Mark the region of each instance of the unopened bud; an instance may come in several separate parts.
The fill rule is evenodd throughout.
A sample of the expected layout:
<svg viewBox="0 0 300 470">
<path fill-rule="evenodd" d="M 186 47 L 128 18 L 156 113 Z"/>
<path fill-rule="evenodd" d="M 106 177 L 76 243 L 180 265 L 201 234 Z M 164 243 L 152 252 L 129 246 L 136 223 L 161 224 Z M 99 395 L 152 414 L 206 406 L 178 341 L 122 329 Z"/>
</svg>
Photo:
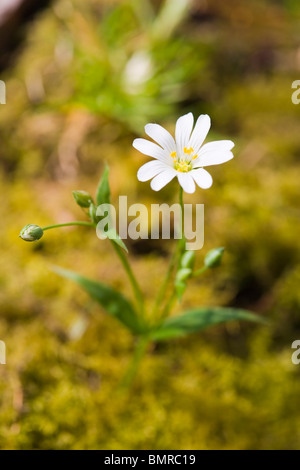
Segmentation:
<svg viewBox="0 0 300 470">
<path fill-rule="evenodd" d="M 194 266 L 195 258 L 195 252 L 191 250 L 192 251 L 186 251 L 183 255 L 181 259 L 181 267 L 184 268 L 191 268 L 191 270 Z"/>
<path fill-rule="evenodd" d="M 90 203 L 89 210 L 89 215 L 91 219 L 92 222 L 96 224 L 97 223 L 99 222 L 99 216 L 98 218 L 96 213 L 97 211 L 97 207 L 92 203 L 91 205 Z"/>
<path fill-rule="evenodd" d="M 179 270 L 176 275 L 176 280 L 177 282 L 181 282 L 185 281 L 191 276 L 192 272 L 192 270 L 188 268 L 183 268 Z"/>
<path fill-rule="evenodd" d="M 91 203 L 93 203 L 93 200 L 91 196 L 88 192 L 79 190 L 78 191 L 74 191 L 72 192 L 75 202 L 81 207 L 85 208 L 89 208 Z"/>
<path fill-rule="evenodd" d="M 36 225 L 31 224 L 27 224 L 21 231 L 19 236 L 23 239 L 23 240 L 31 242 L 39 240 L 43 235 L 44 232 L 43 232 L 42 228 Z"/>
<path fill-rule="evenodd" d="M 220 248 L 213 249 L 207 253 L 206 257 L 205 255 L 204 263 L 206 267 L 213 268 L 219 266 L 221 262 L 223 255 L 224 251 L 224 247 L 220 247 Z"/>
</svg>

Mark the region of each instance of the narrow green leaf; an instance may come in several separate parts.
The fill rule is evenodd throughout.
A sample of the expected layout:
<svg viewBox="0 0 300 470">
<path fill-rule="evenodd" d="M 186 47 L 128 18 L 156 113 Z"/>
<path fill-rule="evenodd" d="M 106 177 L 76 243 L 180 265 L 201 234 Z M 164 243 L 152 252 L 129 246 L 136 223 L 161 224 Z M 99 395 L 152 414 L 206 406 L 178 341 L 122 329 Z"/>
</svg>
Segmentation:
<svg viewBox="0 0 300 470">
<path fill-rule="evenodd" d="M 97 190 L 96 199 L 98 206 L 102 204 L 110 204 L 110 197 L 109 174 L 109 168 L 110 167 L 106 166 L 101 179 L 98 186 Z M 111 240 L 118 245 L 128 253 L 128 250 L 122 239 L 119 236 L 115 229 L 110 229 L 107 231 L 105 231 L 106 236 Z M 95 215 L 95 221 L 97 221 L 97 217 Z"/>
<path fill-rule="evenodd" d="M 110 167 L 106 166 L 98 186 L 96 196 L 96 200 L 98 205 L 105 204 L 110 204 L 110 196 L 109 175 L 109 168 Z"/>
<path fill-rule="evenodd" d="M 128 253 L 128 250 L 125 244 L 118 234 L 115 229 L 111 228 L 108 230 L 103 232 L 104 235 L 106 235 L 106 237 L 115 243 L 123 249 L 124 249 L 125 252 Z M 101 232 L 102 234 L 102 231 Z"/>
<path fill-rule="evenodd" d="M 113 242 L 120 246 L 127 254 L 128 252 L 128 250 L 122 239 L 120 238 L 118 234 L 117 233 L 117 237 L 113 239 Z"/>
<path fill-rule="evenodd" d="M 152 338 L 158 341 L 161 341 L 182 336 L 202 330 L 213 325 L 236 320 L 242 320 L 260 323 L 267 323 L 267 320 L 253 313 L 240 309 L 217 307 L 200 307 L 182 313 L 181 315 L 169 318 L 163 323 L 159 329 L 153 332 Z"/>
<path fill-rule="evenodd" d="M 138 317 L 132 305 L 122 294 L 108 286 L 81 276 L 75 272 L 63 269 L 55 266 L 52 270 L 61 276 L 76 282 L 111 315 L 115 317 L 134 333 L 138 333 L 142 332 L 142 327 Z"/>
</svg>

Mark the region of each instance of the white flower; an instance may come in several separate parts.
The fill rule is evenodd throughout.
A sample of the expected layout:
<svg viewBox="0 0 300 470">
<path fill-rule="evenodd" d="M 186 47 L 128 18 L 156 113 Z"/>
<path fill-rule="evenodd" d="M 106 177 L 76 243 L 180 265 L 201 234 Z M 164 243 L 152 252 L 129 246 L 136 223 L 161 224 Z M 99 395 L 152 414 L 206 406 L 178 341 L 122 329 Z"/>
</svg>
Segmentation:
<svg viewBox="0 0 300 470">
<path fill-rule="evenodd" d="M 188 193 L 193 193 L 196 188 L 195 182 L 200 188 L 205 189 L 211 187 L 213 181 L 211 176 L 203 167 L 225 163 L 233 158 L 231 150 L 234 146 L 233 141 L 225 140 L 212 142 L 202 145 L 210 129 L 211 121 L 209 115 L 200 115 L 193 130 L 194 118 L 191 112 L 177 119 L 175 133 L 175 140 L 167 130 L 157 124 L 146 124 L 145 131 L 148 136 L 158 143 L 156 144 L 148 140 L 139 138 L 134 140 L 133 145 L 140 152 L 155 159 L 143 165 L 139 170 L 137 176 L 140 181 L 147 181 L 151 179 L 151 188 L 157 192 L 166 185 L 176 176 L 183 190 Z"/>
</svg>

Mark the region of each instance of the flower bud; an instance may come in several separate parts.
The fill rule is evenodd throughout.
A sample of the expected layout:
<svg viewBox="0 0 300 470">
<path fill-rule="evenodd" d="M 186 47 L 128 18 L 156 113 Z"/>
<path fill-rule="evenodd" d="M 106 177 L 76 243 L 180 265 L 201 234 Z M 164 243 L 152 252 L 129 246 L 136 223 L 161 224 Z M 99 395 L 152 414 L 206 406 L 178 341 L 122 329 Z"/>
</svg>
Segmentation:
<svg viewBox="0 0 300 470">
<path fill-rule="evenodd" d="M 181 259 L 181 267 L 184 268 L 191 268 L 191 270 L 194 266 L 195 258 L 195 252 L 191 250 L 190 251 L 186 251 L 183 255 Z"/>
<path fill-rule="evenodd" d="M 191 275 L 192 273 L 192 269 L 187 268 L 183 268 L 179 270 L 176 275 L 176 282 L 183 282 L 187 280 Z"/>
<path fill-rule="evenodd" d="M 98 223 L 100 219 L 96 214 L 97 210 L 97 208 L 92 202 L 89 207 L 89 215 L 91 219 L 92 222 L 96 224 Z"/>
<path fill-rule="evenodd" d="M 205 255 L 204 263 L 206 267 L 213 268 L 219 266 L 221 262 L 223 255 L 224 251 L 224 247 L 219 247 L 221 248 L 217 248 L 213 249 L 207 253 L 206 257 Z"/>
<path fill-rule="evenodd" d="M 79 190 L 77 191 L 72 191 L 73 196 L 76 203 L 81 207 L 85 208 L 89 208 L 91 203 L 93 203 L 93 200 L 91 196 L 88 192 Z"/>
<path fill-rule="evenodd" d="M 43 232 L 42 228 L 36 225 L 32 224 L 27 224 L 21 231 L 19 236 L 24 240 L 27 241 L 31 242 L 39 240 L 43 235 L 44 232 Z"/>
</svg>

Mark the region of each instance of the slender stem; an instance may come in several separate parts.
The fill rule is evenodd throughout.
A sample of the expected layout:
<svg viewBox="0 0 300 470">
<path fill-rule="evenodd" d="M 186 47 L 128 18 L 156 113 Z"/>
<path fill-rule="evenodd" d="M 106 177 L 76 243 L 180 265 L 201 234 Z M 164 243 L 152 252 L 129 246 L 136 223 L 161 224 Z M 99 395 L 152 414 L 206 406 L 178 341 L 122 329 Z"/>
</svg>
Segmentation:
<svg viewBox="0 0 300 470">
<path fill-rule="evenodd" d="M 181 256 L 184 250 L 185 245 L 184 228 L 184 213 L 183 194 L 183 190 L 180 185 L 179 192 L 179 202 L 181 209 L 181 222 L 180 231 L 181 237 L 178 241 L 176 249 L 170 261 L 169 267 L 164 281 L 158 294 L 153 312 L 155 316 L 159 310 L 159 308 L 163 301 L 167 290 L 168 285 L 171 279 L 174 268 L 180 261 Z M 171 296 L 164 308 L 160 320 L 160 322 L 168 315 L 176 299 L 176 293 L 173 287 L 173 290 Z"/>
<path fill-rule="evenodd" d="M 203 266 L 202 268 L 196 271 L 192 274 L 192 277 L 197 277 L 204 273 L 207 269 L 208 271 L 208 267 L 207 266 Z"/>
<path fill-rule="evenodd" d="M 181 257 L 185 249 L 184 223 L 184 211 L 183 194 L 183 190 L 181 186 L 180 185 L 179 194 L 179 202 L 181 209 L 181 237 L 178 242 L 177 251 L 177 269 L 179 269 L 179 265 L 180 263 Z M 164 309 L 162 314 L 161 321 L 165 319 L 169 314 L 176 300 L 176 293 L 174 288 L 173 286 L 173 290 L 169 299 Z"/>
<path fill-rule="evenodd" d="M 77 222 L 72 222 L 60 224 L 57 224 L 44 227 L 41 229 L 44 231 L 55 228 L 57 228 L 69 226 L 90 226 L 94 227 L 95 226 L 94 224 L 90 222 L 80 221 L 75 221 Z"/>
<path fill-rule="evenodd" d="M 141 361 L 146 352 L 148 344 L 149 344 L 149 339 L 146 337 L 141 337 L 138 342 L 137 346 L 136 346 L 132 360 L 127 371 L 124 376 L 120 386 L 122 389 L 126 389 L 131 385 L 134 378 L 136 374 Z"/>
<path fill-rule="evenodd" d="M 140 287 L 133 272 L 126 256 L 124 253 L 122 248 L 112 241 L 112 245 L 120 259 L 127 274 L 133 289 L 136 299 L 138 305 L 142 314 L 143 314 L 144 317 L 144 297 Z"/>
<path fill-rule="evenodd" d="M 179 239 L 179 244 L 178 242 L 180 254 L 181 253 L 182 253 L 184 249 L 185 244 L 184 227 L 184 211 L 183 194 L 183 190 L 181 186 L 180 185 L 179 196 L 179 202 L 181 209 L 181 239 Z"/>
<path fill-rule="evenodd" d="M 155 303 L 153 310 L 153 317 L 156 318 L 157 314 L 162 303 L 164 299 L 166 291 L 172 276 L 173 270 L 176 264 L 177 254 L 178 254 L 178 250 L 176 249 L 173 254 L 170 260 L 169 266 L 164 280 L 159 290 L 158 294 L 156 298 Z"/>
<path fill-rule="evenodd" d="M 174 289 L 162 313 L 162 315 L 160 319 L 161 324 L 165 318 L 169 315 L 169 313 L 173 306 L 176 300 L 177 296 L 175 291 Z"/>
</svg>

